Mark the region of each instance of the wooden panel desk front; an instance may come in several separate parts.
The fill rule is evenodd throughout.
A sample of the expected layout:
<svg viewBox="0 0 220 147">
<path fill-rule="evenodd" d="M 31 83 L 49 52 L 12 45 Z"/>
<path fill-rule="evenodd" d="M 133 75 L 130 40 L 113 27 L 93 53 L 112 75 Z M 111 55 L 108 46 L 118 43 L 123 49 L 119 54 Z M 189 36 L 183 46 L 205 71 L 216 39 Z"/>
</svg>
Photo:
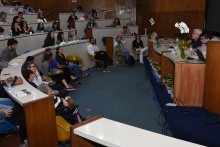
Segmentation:
<svg viewBox="0 0 220 147">
<path fill-rule="evenodd" d="M 72 147 L 79 147 L 83 146 L 90 147 L 95 147 L 92 142 L 94 142 L 105 146 L 116 147 L 134 147 L 153 146 L 157 147 L 162 146 L 188 146 L 186 147 L 200 146 L 200 145 L 181 140 L 170 137 L 152 132 L 135 127 L 131 126 L 118 122 L 108 119 L 101 117 L 97 117 L 99 118 L 95 118 L 90 121 L 86 122 L 85 121 L 83 125 L 77 125 L 76 127 L 72 126 L 71 129 L 71 141 Z"/>
<path fill-rule="evenodd" d="M 8 68 L 4 68 L 1 73 L 1 80 L 3 80 L 7 78 L 7 77 L 3 75 L 6 74 L 10 73 L 10 76 L 17 76 L 22 77 L 23 81 L 23 84 L 14 86 L 11 90 L 9 90 L 5 87 L 4 87 L 7 93 L 17 102 L 24 107 L 26 122 L 28 144 L 30 147 L 49 146 L 57 147 L 58 146 L 57 139 L 57 133 L 56 126 L 55 113 L 54 102 L 53 97 L 49 97 L 43 93 L 39 91 L 32 86 L 25 80 L 24 79 L 21 73 L 21 68 L 27 56 L 42 53 L 43 49 L 40 50 L 31 52 L 18 57 L 18 58 L 12 60 L 10 63 L 17 63 L 17 65 L 15 66 L 9 66 Z M 31 95 L 21 96 L 23 97 L 18 97 L 15 92 L 21 92 L 22 89 L 26 89 L 30 91 L 31 91 Z"/>
</svg>

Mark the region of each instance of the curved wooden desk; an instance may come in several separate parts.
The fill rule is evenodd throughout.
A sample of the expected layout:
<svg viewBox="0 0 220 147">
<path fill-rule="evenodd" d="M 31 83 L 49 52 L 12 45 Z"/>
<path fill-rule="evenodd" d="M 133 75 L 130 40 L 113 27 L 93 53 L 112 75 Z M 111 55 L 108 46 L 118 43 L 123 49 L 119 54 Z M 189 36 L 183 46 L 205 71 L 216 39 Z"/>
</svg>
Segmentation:
<svg viewBox="0 0 220 147">
<path fill-rule="evenodd" d="M 202 106 L 203 96 L 204 82 L 205 70 L 205 66 L 204 62 L 196 60 L 182 60 L 177 57 L 177 56 L 172 54 L 168 49 L 173 40 L 169 39 L 166 39 L 165 42 L 161 45 L 159 47 L 151 42 L 148 44 L 151 44 L 149 48 L 151 50 L 152 48 L 152 51 L 148 51 L 153 54 L 151 54 L 153 62 L 158 62 L 161 67 L 161 84 L 163 84 L 163 80 L 167 74 L 173 74 L 174 76 L 174 103 L 176 103 L 180 105 L 191 106 Z"/>
<path fill-rule="evenodd" d="M 27 56 L 35 56 L 37 60 L 37 64 L 40 65 L 41 61 L 42 54 L 46 48 L 42 48 L 27 53 L 20 56 L 10 61 L 10 64 L 17 64 L 3 69 L 1 73 L 1 81 L 11 76 L 18 76 L 23 78 L 23 84 L 14 86 L 10 91 L 5 86 L 4 88 L 7 93 L 19 104 L 23 106 L 24 108 L 26 119 L 26 125 L 27 129 L 28 141 L 29 146 L 34 147 L 46 146 L 50 147 L 54 147 L 58 146 L 57 136 L 56 123 L 55 114 L 54 101 L 53 97 L 49 97 L 43 93 L 39 91 L 30 85 L 23 77 L 21 73 L 21 68 L 26 59 Z M 94 63 L 88 59 L 86 61 L 87 55 L 87 47 L 89 44 L 88 39 L 83 41 L 73 42 L 68 43 L 63 46 L 64 54 L 68 53 L 72 53 L 79 54 L 85 61 L 85 68 L 94 66 Z M 28 95 L 20 97 L 16 95 L 17 92 L 21 92 L 22 88 L 31 91 L 31 95 Z M 4 76 L 4 74 L 11 74 L 8 76 Z M 58 46 L 52 46 L 53 49 Z"/>
</svg>

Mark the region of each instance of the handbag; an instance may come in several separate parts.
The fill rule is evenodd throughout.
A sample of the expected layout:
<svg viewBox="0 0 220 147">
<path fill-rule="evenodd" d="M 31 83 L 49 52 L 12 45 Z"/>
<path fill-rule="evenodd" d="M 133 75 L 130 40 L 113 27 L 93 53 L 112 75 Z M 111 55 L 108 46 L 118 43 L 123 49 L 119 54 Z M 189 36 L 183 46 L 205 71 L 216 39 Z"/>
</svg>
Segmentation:
<svg viewBox="0 0 220 147">
<path fill-rule="evenodd" d="M 56 116 L 57 133 L 58 137 L 58 141 L 63 142 L 65 142 L 69 140 L 70 138 L 70 128 L 71 126 L 65 119 L 58 115 L 59 116 Z"/>
<path fill-rule="evenodd" d="M 20 77 L 15 76 L 14 78 L 12 77 L 10 77 L 5 80 L 4 79 L 4 84 L 3 85 L 11 84 L 11 86 L 23 84 L 23 79 Z"/>
</svg>

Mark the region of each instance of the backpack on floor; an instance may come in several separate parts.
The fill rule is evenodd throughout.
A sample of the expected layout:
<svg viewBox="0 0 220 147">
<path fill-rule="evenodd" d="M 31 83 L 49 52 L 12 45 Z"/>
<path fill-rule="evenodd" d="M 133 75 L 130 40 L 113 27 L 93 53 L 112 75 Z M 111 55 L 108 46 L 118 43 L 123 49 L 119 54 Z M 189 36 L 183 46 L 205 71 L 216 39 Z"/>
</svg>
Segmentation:
<svg viewBox="0 0 220 147">
<path fill-rule="evenodd" d="M 131 66 L 133 66 L 135 63 L 134 57 L 132 56 L 130 56 L 130 61 L 128 65 Z"/>
</svg>

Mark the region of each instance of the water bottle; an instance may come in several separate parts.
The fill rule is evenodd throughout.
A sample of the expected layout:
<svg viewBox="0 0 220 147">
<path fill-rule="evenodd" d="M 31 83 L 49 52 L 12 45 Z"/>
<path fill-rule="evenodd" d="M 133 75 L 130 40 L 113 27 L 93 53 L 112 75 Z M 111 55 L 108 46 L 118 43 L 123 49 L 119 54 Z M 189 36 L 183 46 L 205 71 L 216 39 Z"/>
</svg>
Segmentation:
<svg viewBox="0 0 220 147">
<path fill-rule="evenodd" d="M 178 36 L 176 39 L 176 42 L 179 42 Z"/>
</svg>

